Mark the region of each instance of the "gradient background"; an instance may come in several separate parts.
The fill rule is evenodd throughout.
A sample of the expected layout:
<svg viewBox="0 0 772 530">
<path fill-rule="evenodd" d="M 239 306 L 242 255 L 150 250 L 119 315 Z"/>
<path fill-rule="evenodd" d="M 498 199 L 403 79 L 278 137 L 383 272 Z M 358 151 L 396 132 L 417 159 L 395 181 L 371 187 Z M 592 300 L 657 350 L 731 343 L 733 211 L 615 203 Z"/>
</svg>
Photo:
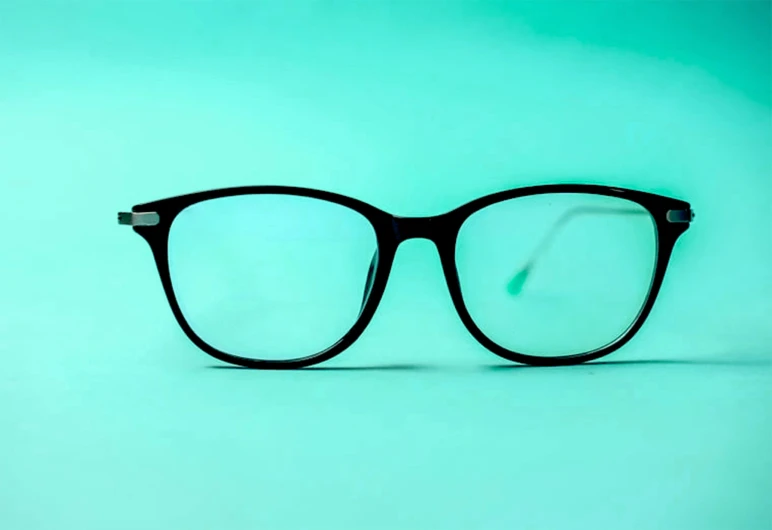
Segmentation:
<svg viewBox="0 0 772 530">
<path fill-rule="evenodd" d="M 576 528 L 759 529 L 772 527 L 772 153 L 772 10 L 769 2 L 679 2 L 403 3 L 275 2 L 34 2 L 6 0 L 0 4 L 0 278 L 0 527 L 7 529 L 379 529 Z M 357 345 L 320 369 L 286 374 L 221 368 L 186 340 L 167 307 L 147 245 L 131 230 L 117 226 L 114 213 L 145 201 L 213 187 L 275 183 L 305 185 L 346 193 L 403 216 L 437 214 L 480 195 L 519 185 L 573 181 L 629 186 L 688 199 L 697 211 L 696 222 L 680 241 L 654 313 L 636 339 L 604 364 L 552 369 L 510 369 L 473 341 L 454 314 L 432 244 L 422 240 L 403 245 L 378 314 Z"/>
</svg>

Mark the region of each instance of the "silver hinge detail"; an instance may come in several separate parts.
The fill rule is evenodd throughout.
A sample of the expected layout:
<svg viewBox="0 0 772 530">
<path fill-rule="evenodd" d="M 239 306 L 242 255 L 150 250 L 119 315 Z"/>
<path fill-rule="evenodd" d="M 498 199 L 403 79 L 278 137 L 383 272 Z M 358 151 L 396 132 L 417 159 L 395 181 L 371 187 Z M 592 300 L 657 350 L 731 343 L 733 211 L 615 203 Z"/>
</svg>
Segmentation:
<svg viewBox="0 0 772 530">
<path fill-rule="evenodd" d="M 118 212 L 118 221 L 120 225 L 139 226 L 151 226 L 158 225 L 160 221 L 159 213 L 154 212 Z"/>
<path fill-rule="evenodd" d="M 695 216 L 694 210 L 690 209 L 683 210 L 668 210 L 666 217 L 668 222 L 673 223 L 689 223 L 694 220 Z"/>
</svg>

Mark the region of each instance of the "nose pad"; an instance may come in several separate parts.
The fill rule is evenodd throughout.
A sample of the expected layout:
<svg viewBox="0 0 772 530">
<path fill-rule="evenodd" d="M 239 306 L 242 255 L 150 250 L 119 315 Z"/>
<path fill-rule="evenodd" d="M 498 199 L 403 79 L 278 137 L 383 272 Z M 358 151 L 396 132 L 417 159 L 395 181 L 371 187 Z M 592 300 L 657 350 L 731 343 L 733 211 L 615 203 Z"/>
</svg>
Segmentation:
<svg viewBox="0 0 772 530">
<path fill-rule="evenodd" d="M 363 297 L 360 309 L 360 316 L 362 312 L 371 293 L 372 288 L 374 282 L 375 272 L 377 268 L 379 255 L 377 247 L 371 260 L 367 276 L 364 290 Z"/>
</svg>

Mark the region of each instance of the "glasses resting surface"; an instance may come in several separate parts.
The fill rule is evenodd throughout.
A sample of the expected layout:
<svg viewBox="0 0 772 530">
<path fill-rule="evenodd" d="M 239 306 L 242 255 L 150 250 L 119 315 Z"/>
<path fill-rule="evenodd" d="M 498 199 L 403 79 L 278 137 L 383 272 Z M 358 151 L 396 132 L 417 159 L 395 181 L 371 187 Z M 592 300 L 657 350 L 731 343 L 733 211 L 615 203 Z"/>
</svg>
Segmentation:
<svg viewBox="0 0 772 530">
<path fill-rule="evenodd" d="M 567 365 L 596 359 L 620 348 L 638 331 L 652 308 L 677 239 L 688 229 L 694 217 L 690 204 L 677 199 L 629 189 L 579 184 L 560 184 L 513 189 L 481 197 L 442 215 L 412 218 L 396 216 L 356 199 L 325 191 L 285 186 L 260 186 L 222 189 L 184 195 L 138 205 L 118 215 L 120 224 L 129 225 L 149 243 L 173 314 L 187 336 L 203 351 L 223 361 L 255 368 L 298 368 L 328 360 L 354 343 L 368 325 L 381 299 L 398 246 L 408 239 L 425 238 L 436 244 L 450 296 L 462 323 L 485 348 L 510 361 L 536 365 Z"/>
</svg>

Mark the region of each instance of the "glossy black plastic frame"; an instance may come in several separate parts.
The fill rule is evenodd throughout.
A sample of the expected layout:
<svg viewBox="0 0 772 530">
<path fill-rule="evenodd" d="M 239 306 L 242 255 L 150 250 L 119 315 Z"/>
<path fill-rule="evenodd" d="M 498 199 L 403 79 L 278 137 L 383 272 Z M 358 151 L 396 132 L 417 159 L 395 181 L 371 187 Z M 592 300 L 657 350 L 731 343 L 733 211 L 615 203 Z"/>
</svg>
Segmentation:
<svg viewBox="0 0 772 530">
<path fill-rule="evenodd" d="M 518 188 L 491 194 L 474 200 L 444 214 L 428 217 L 402 217 L 393 215 L 362 201 L 332 192 L 289 186 L 252 186 L 220 189 L 178 196 L 133 206 L 132 213 L 119 213 L 119 222 L 129 225 L 150 244 L 166 296 L 176 319 L 188 338 L 206 353 L 222 361 L 251 368 L 266 369 L 296 369 L 329 360 L 344 351 L 358 339 L 370 322 L 382 298 L 397 249 L 402 242 L 416 238 L 428 239 L 436 245 L 451 298 L 459 317 L 472 336 L 490 351 L 509 361 L 540 366 L 556 366 L 578 364 L 605 356 L 621 348 L 638 332 L 652 309 L 664 279 L 666 270 L 676 241 L 689 227 L 694 215 L 688 202 L 642 191 L 588 184 L 556 184 Z M 316 354 L 292 360 L 261 360 L 238 356 L 214 348 L 199 337 L 184 318 L 173 289 L 168 261 L 168 237 L 174 219 L 185 208 L 201 202 L 219 198 L 258 194 L 279 194 L 313 198 L 339 204 L 360 213 L 373 225 L 376 234 L 378 258 L 371 280 L 370 288 L 358 319 L 351 329 L 332 346 Z M 596 350 L 580 354 L 555 357 L 534 356 L 509 350 L 489 339 L 474 322 L 464 303 L 456 267 L 455 257 L 457 237 L 463 223 L 475 212 L 502 201 L 535 195 L 564 193 L 598 195 L 625 199 L 641 206 L 650 213 L 656 227 L 657 241 L 656 265 L 651 286 L 643 307 L 629 328 L 612 343 Z"/>
</svg>

